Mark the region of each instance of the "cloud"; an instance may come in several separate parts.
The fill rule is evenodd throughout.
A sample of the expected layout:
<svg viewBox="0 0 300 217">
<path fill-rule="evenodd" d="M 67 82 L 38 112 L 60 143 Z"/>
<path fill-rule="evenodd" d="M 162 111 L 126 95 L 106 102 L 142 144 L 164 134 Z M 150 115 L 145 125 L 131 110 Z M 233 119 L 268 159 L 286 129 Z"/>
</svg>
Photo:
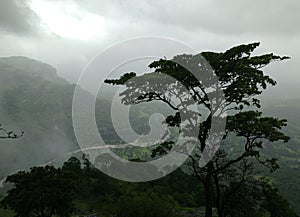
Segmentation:
<svg viewBox="0 0 300 217">
<path fill-rule="evenodd" d="M 186 29 L 188 31 L 195 31 L 200 29 L 214 33 L 231 35 L 236 34 L 251 34 L 255 33 L 272 34 L 299 34 L 300 30 L 297 26 L 297 23 L 300 18 L 298 11 L 300 7 L 300 1 L 296 0 L 283 1 L 283 0 L 264 1 L 256 0 L 249 1 L 233 0 L 224 1 L 210 0 L 192 0 L 188 1 L 174 0 L 163 0 L 157 1 L 151 0 L 147 1 L 133 0 L 116 1 L 100 0 L 73 0 L 73 2 L 79 4 L 81 8 L 100 15 L 109 17 L 111 19 L 122 21 L 126 20 L 130 24 L 137 24 L 142 25 L 146 28 L 154 22 L 157 26 L 172 26 L 176 28 Z"/>
<path fill-rule="evenodd" d="M 35 34 L 37 31 L 39 20 L 34 11 L 30 9 L 28 0 L 1 0 L 0 3 L 0 31 L 13 34 L 22 35 Z"/>
<path fill-rule="evenodd" d="M 30 23 L 28 31 L 19 32 L 10 26 L 10 30 L 20 34 L 8 35 L 0 35 L 1 47 L 0 56 L 23 55 L 49 63 L 58 69 L 58 73 L 72 82 L 76 82 L 82 70 L 92 57 L 104 49 L 118 42 L 142 36 L 159 36 L 172 38 L 186 43 L 200 52 L 204 50 L 223 51 L 235 45 L 257 41 L 262 41 L 261 46 L 257 49 L 257 53 L 273 52 L 279 55 L 290 55 L 292 59 L 283 63 L 274 64 L 274 68 L 267 68 L 281 84 L 288 84 L 295 80 L 295 76 L 299 77 L 297 73 L 300 59 L 300 54 L 296 47 L 299 43 L 300 37 L 300 28 L 296 28 L 300 15 L 297 10 L 300 6 L 300 1 L 296 0 L 285 1 L 281 0 L 264 1 L 256 0 L 249 1 L 231 0 L 224 1 L 210 0 L 192 0 L 186 1 L 172 0 L 150 0 L 144 1 L 132 0 L 36 0 L 41 2 L 60 3 L 67 7 L 74 5 L 75 12 L 86 14 L 93 14 L 104 17 L 106 23 L 104 36 L 96 37 L 92 40 L 84 41 L 61 37 L 46 31 L 37 38 L 19 37 L 37 30 L 37 22 L 31 22 L 35 15 L 24 3 L 23 5 L 31 15 L 24 17 L 20 22 Z M 7 5 L 15 5 L 19 0 L 0 0 L 0 17 L 2 16 L 3 2 L 8 2 Z M 10 25 L 0 18 L 0 28 Z M 286 69 L 279 70 L 282 64 Z"/>
</svg>

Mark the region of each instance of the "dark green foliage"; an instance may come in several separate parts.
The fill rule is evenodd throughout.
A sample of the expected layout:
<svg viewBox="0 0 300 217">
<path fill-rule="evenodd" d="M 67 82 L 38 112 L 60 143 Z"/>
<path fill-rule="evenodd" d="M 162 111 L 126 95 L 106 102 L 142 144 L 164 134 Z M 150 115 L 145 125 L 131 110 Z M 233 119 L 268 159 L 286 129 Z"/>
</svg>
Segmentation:
<svg viewBox="0 0 300 217">
<path fill-rule="evenodd" d="M 168 153 L 168 151 L 170 151 L 174 145 L 174 142 L 172 141 L 168 141 L 161 143 L 161 144 L 152 150 L 152 152 L 151 157 L 160 156 Z"/>
<path fill-rule="evenodd" d="M 270 214 L 270 217 L 280 217 L 284 216 L 291 217 L 297 217 L 297 216 L 291 208 L 288 202 L 283 196 L 279 194 L 278 189 L 277 189 L 270 185 L 266 184 L 264 187 L 263 191 L 265 199 L 263 202 L 262 207 L 266 209 Z"/>
<path fill-rule="evenodd" d="M 273 79 L 263 73 L 261 69 L 273 61 L 278 61 L 287 59 L 290 57 L 283 57 L 277 56 L 271 53 L 258 56 L 251 56 L 252 53 L 261 43 L 252 43 L 245 45 L 240 45 L 232 48 L 223 53 L 205 52 L 201 53 L 211 65 L 215 72 L 222 86 L 226 99 L 227 103 L 235 103 L 238 105 L 247 105 L 252 104 L 259 107 L 259 102 L 257 98 L 253 98 L 251 103 L 248 98 L 249 97 L 261 94 L 262 92 L 261 88 L 266 89 L 268 84 L 274 85 L 277 83 Z"/>
<path fill-rule="evenodd" d="M 114 80 L 106 80 L 106 83 L 117 85 L 119 84 L 123 84 L 125 83 L 132 78 L 136 76 L 137 75 L 133 72 L 129 73 L 127 73 L 120 77 L 121 78 L 117 81 L 119 82 L 115 82 Z"/>
<path fill-rule="evenodd" d="M 63 166 L 62 167 L 63 170 L 72 172 L 76 175 L 78 176 L 82 176 L 82 174 L 81 163 L 79 159 L 75 157 L 71 157 L 68 161 L 64 162 Z"/>
<path fill-rule="evenodd" d="M 119 217 L 130 217 L 134 216 L 145 217 L 174 217 L 179 215 L 174 214 L 173 208 L 174 210 L 174 202 L 170 201 L 170 198 L 163 196 L 160 194 L 150 193 L 149 191 L 149 193 L 138 195 L 133 195 L 133 197 L 123 196 L 120 197 L 120 201 L 116 216 Z"/>
<path fill-rule="evenodd" d="M 243 137 L 248 138 L 253 140 L 253 138 L 258 139 L 266 139 L 272 142 L 276 141 L 281 140 L 285 143 L 289 141 L 289 137 L 280 131 L 282 127 L 287 126 L 287 120 L 284 119 L 280 120 L 278 118 L 268 117 L 261 117 L 262 112 L 254 111 L 244 111 L 246 112 L 241 112 L 233 116 L 229 116 L 227 122 L 227 127 L 228 131 L 233 132 L 239 137 Z M 252 145 L 257 145 L 254 140 Z M 246 150 L 250 149 L 252 147 L 246 147 Z"/>
<path fill-rule="evenodd" d="M 6 182 L 11 183 L 15 186 L 8 191 L 8 195 L 1 201 L 1 207 L 6 209 L 8 208 L 12 209 L 16 213 L 15 217 L 50 217 L 54 215 L 65 217 L 71 216 L 71 215 L 75 208 L 73 202 L 74 196 L 77 189 L 77 184 L 75 176 L 67 171 L 61 169 L 57 169 L 52 166 L 47 166 L 45 167 L 33 167 L 29 172 L 21 171 L 16 174 L 7 177 Z"/>
<path fill-rule="evenodd" d="M 43 206 L 57 206 L 64 207 L 64 210 L 74 211 L 74 214 L 78 214 L 83 215 L 91 213 L 100 213 L 104 216 L 109 216 L 124 217 L 136 215 L 149 217 L 164 216 L 169 217 L 180 216 L 184 206 L 190 209 L 204 205 L 205 198 L 203 196 L 204 192 L 196 177 L 183 173 L 181 169 L 176 170 L 171 174 L 159 180 L 143 183 L 130 183 L 116 180 L 104 174 L 92 166 L 89 169 L 89 175 L 86 174 L 86 165 L 90 164 L 88 159 L 84 154 L 82 163 L 79 159 L 72 157 L 64 163 L 62 169 L 56 169 L 51 166 L 34 168 L 29 172 L 20 172 L 7 179 L 15 183 L 15 188 L 11 189 L 8 194 L 1 203 L 2 207 L 13 208 L 18 203 L 22 204 L 20 208 L 23 214 L 18 216 L 26 216 L 25 212 L 29 212 L 30 207 L 40 208 Z M 216 174 L 221 176 L 228 175 L 232 175 L 229 183 L 224 177 L 219 179 L 226 188 L 222 193 L 222 197 L 226 198 L 224 206 L 225 213 L 233 217 L 243 216 L 250 217 L 257 217 L 280 210 L 281 216 L 292 217 L 296 217 L 285 199 L 279 195 L 277 190 L 271 186 L 269 181 L 251 176 L 252 170 L 244 169 L 241 164 L 239 169 L 227 171 L 222 174 Z M 19 193 L 20 199 L 16 201 L 16 192 L 20 192 Z M 43 203 L 40 202 L 39 195 L 44 197 Z M 44 211 L 46 216 L 49 209 L 47 207 Z M 72 205 L 72 209 L 67 209 L 67 205 Z M 11 200 L 11 205 L 6 204 L 8 200 Z M 238 191 L 230 197 L 233 191 Z M 68 212 L 61 215 L 68 216 Z M 243 175 L 243 181 L 239 178 Z M 66 196 L 72 191 L 72 195 Z M 71 190 L 72 182 L 74 188 Z M 276 205 L 276 209 L 271 208 Z M 22 189 L 19 191 L 13 189 Z"/>
<path fill-rule="evenodd" d="M 245 45 L 239 45 L 221 53 L 209 52 L 193 55 L 186 54 L 175 56 L 172 60 L 162 59 L 153 62 L 148 66 L 155 71 L 138 76 L 134 73 L 124 75 L 119 79 L 110 79 L 105 81 L 110 84 L 123 85 L 127 88 L 120 95 L 124 104 L 136 104 L 158 100 L 166 104 L 176 113 L 167 117 L 165 121 L 169 127 L 178 127 L 185 137 L 191 136 L 191 132 L 198 127 L 197 118 L 202 116 L 201 112 L 190 111 L 189 107 L 193 105 L 201 105 L 209 111 L 209 115 L 200 124 L 198 136 L 199 144 L 194 154 L 190 156 L 191 160 L 191 167 L 196 176 L 203 185 L 205 190 L 206 208 L 206 217 L 212 217 L 212 206 L 217 207 L 219 217 L 225 216 L 225 201 L 231 198 L 222 198 L 222 194 L 227 190 L 223 183 L 231 183 L 238 177 L 243 181 L 243 176 L 229 174 L 239 168 L 239 164 L 249 158 L 254 158 L 259 163 L 267 167 L 272 171 L 279 169 L 275 158 L 266 158 L 260 154 L 264 142 L 288 141 L 290 139 L 280 129 L 286 125 L 286 120 L 270 117 L 263 117 L 261 112 L 250 110 L 261 107 L 260 101 L 258 97 L 267 86 L 276 84 L 275 80 L 264 74 L 262 68 L 274 61 L 281 61 L 289 58 L 277 56 L 271 53 L 258 56 L 251 56 L 254 49 L 258 47 L 260 43 L 253 43 Z M 221 114 L 217 114 L 220 121 L 228 111 L 227 127 L 223 140 L 229 135 L 245 138 L 240 144 L 243 148 L 234 156 L 228 156 L 223 149 L 203 168 L 199 167 L 198 163 L 203 151 L 207 146 L 207 139 L 211 131 L 212 119 L 218 112 L 214 105 L 221 109 Z M 171 149 L 170 145 L 175 144 L 168 141 L 153 150 L 153 156 L 166 154 Z M 218 76 L 218 81 L 213 77 L 212 70 Z M 220 89 L 224 94 L 224 102 L 220 96 Z M 249 208 L 254 204 L 248 201 Z M 175 79 L 164 79 L 170 76 Z M 175 97 L 179 103 L 173 102 Z M 209 65 L 205 62 L 204 58 L 208 61 Z M 198 75 L 202 80 L 196 79 Z M 244 185 L 236 185 L 242 188 Z M 185 88 L 180 86 L 180 82 Z M 234 193 L 230 197 L 235 197 Z"/>
<path fill-rule="evenodd" d="M 188 174 L 184 173 L 179 169 L 167 176 L 159 180 L 145 183 L 132 183 L 116 180 L 104 174 L 92 166 L 89 169 L 89 175 L 86 174 L 86 162 L 89 162 L 88 158 L 84 155 L 82 164 L 81 173 L 84 176 L 79 177 L 78 188 L 80 189 L 76 195 L 76 199 L 77 209 L 76 213 L 80 214 L 95 213 L 99 212 L 103 214 L 113 214 L 117 216 L 129 216 L 137 212 L 141 216 L 177 216 L 176 213 L 180 212 L 180 207 L 196 207 L 201 205 L 202 199 L 198 197 L 202 195 L 202 190 L 196 178 Z M 73 157 L 64 163 L 63 170 L 73 171 L 78 169 L 77 159 Z"/>
</svg>

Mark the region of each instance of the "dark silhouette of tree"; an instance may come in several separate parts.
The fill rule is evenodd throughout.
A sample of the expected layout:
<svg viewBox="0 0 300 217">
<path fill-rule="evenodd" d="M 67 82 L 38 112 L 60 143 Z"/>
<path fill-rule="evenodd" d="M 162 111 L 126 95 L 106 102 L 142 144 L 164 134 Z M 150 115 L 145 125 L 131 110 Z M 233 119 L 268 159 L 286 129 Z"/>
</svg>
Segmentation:
<svg viewBox="0 0 300 217">
<path fill-rule="evenodd" d="M 15 133 L 12 131 L 7 131 L 5 128 L 4 129 L 0 123 L 0 139 L 16 139 L 21 137 L 24 133 L 25 132 L 21 132 L 21 134 L 19 134 L 19 135 Z"/>
<path fill-rule="evenodd" d="M 277 216 L 295 217 L 297 216 L 291 208 L 287 200 L 282 197 L 274 186 L 273 182 L 267 178 L 255 168 L 255 161 L 245 158 L 233 166 L 229 167 L 225 170 L 213 174 L 214 182 L 214 195 L 218 209 L 218 216 L 228 216 L 233 217 L 237 216 L 254 217 L 263 216 L 267 214 Z M 229 159 L 224 150 L 219 150 L 213 160 L 214 164 L 223 165 L 227 163 Z"/>
<path fill-rule="evenodd" d="M 7 196 L 2 200 L 0 204 L 2 208 L 14 210 L 16 217 L 46 217 L 57 216 L 66 217 L 70 216 L 74 210 L 74 206 L 73 201 L 74 195 L 77 190 L 76 176 L 69 172 L 62 169 L 57 169 L 52 166 L 46 166 L 44 167 L 35 167 L 30 169 L 30 171 L 21 171 L 13 175 L 7 176 L 6 182 L 14 185 L 12 189 L 9 190 Z"/>
<path fill-rule="evenodd" d="M 266 209 L 270 213 L 270 217 L 279 217 L 284 216 L 293 217 L 297 217 L 297 216 L 291 208 L 287 200 L 280 195 L 277 188 L 267 183 L 265 183 L 263 190 L 263 194 L 265 198 L 265 199 L 262 204 L 262 207 Z"/>
<path fill-rule="evenodd" d="M 82 174 L 81 163 L 79 159 L 75 157 L 71 157 L 63 164 L 62 169 L 66 171 L 72 172 L 77 176 L 82 176 Z"/>
<path fill-rule="evenodd" d="M 89 159 L 88 157 L 89 157 L 88 155 L 84 154 L 83 153 L 82 158 L 84 167 L 83 168 L 85 175 L 89 178 L 91 170 L 92 170 L 92 164 Z"/>
<path fill-rule="evenodd" d="M 174 217 L 179 216 L 174 213 L 174 207 L 171 206 L 175 203 L 167 197 L 162 197 L 162 195 L 155 193 L 151 192 L 153 193 L 148 193 L 148 195 L 147 196 L 143 195 L 133 195 L 133 197 L 123 196 L 120 197 L 120 203 L 117 210 L 116 215 L 116 216 L 121 217 L 129 217 L 133 216 L 146 217 L 155 217 L 159 216 L 168 217 Z"/>
<path fill-rule="evenodd" d="M 189 55 L 185 54 L 177 56 L 170 60 L 162 59 L 153 62 L 148 66 L 155 71 L 138 76 L 133 72 L 124 74 L 120 79 L 108 79 L 104 82 L 115 85 L 123 85 L 127 88 L 120 95 L 124 104 L 136 104 L 158 100 L 165 103 L 176 113 L 167 117 L 165 121 L 169 127 L 177 127 L 186 138 L 196 135 L 192 132 L 197 131 L 197 140 L 198 144 L 190 156 L 192 170 L 203 185 L 205 190 L 206 210 L 205 217 L 212 217 L 213 205 L 217 208 L 219 217 L 226 216 L 223 196 L 226 189 L 222 187 L 224 183 L 222 177 L 227 175 L 226 182 L 232 184 L 237 175 L 230 176 L 230 171 L 240 166 L 243 161 L 249 158 L 253 159 L 273 171 L 279 167 L 275 159 L 265 157 L 259 153 L 266 143 L 270 143 L 278 141 L 288 142 L 289 137 L 280 131 L 282 127 L 287 126 L 287 121 L 271 117 L 264 117 L 259 110 L 261 105 L 258 97 L 268 85 L 275 85 L 276 81 L 263 73 L 262 68 L 274 61 L 281 61 L 289 58 L 277 56 L 272 53 L 255 56 L 251 54 L 260 44 L 258 42 L 234 47 L 224 52 L 205 52 L 195 55 Z M 229 135 L 241 138 L 241 150 L 237 156 L 226 156 L 225 146 L 205 166 L 199 165 L 200 160 L 215 152 L 209 141 L 209 137 L 213 132 L 213 120 L 219 122 L 225 120 L 226 124 L 225 133 L 216 135 L 216 137 L 221 136 L 224 142 Z M 154 155 L 167 153 L 174 148 L 174 141 L 168 141 L 158 145 L 153 151 Z M 245 171 L 239 171 L 240 180 L 233 189 L 236 193 L 243 183 L 238 184 L 243 178 L 242 174 L 247 172 L 247 166 Z M 192 105 L 204 108 L 209 112 L 205 118 L 200 109 L 196 111 L 191 109 Z M 218 80 L 215 79 L 212 72 L 217 76 Z M 196 78 L 197 74 L 201 79 Z M 224 96 L 222 100 L 222 91 Z"/>
</svg>

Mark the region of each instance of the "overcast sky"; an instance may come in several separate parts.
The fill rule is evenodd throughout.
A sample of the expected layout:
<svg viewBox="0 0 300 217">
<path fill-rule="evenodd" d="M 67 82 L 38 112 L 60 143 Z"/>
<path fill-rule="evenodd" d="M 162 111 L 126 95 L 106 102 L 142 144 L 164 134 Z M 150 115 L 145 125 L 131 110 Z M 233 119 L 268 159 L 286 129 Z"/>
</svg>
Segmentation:
<svg viewBox="0 0 300 217">
<path fill-rule="evenodd" d="M 300 61 L 300 30 L 299 26 L 300 16 L 300 0 L 246 0 L 191 0 L 187 1 L 179 0 L 96 0 L 0 0 L 0 41 L 1 47 L 0 56 L 12 56 L 21 55 L 30 57 L 50 64 L 57 68 L 59 74 L 72 82 L 76 82 L 80 73 L 89 61 L 97 54 L 111 45 L 122 41 L 142 36 L 162 36 L 175 39 L 184 42 L 200 52 L 205 50 L 222 51 L 239 44 L 260 41 L 261 45 L 256 53 L 271 52 L 282 55 L 289 55 L 293 59 L 279 63 L 275 63 L 266 69 L 279 83 L 277 90 L 296 93 L 299 84 L 298 68 Z"/>
</svg>

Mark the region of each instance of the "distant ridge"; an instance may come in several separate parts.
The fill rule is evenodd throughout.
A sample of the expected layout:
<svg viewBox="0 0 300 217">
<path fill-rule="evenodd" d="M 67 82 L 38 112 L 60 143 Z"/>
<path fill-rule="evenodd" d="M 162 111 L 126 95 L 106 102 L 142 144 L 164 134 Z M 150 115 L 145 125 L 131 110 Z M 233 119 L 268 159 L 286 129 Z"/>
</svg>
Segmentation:
<svg viewBox="0 0 300 217">
<path fill-rule="evenodd" d="M 39 61 L 23 56 L 12 56 L 10 57 L 0 57 L 0 73 L 2 74 L 11 72 L 21 74 L 25 74 L 30 76 L 39 77 L 52 82 L 62 84 L 68 84 L 68 82 L 64 79 L 59 76 L 58 75 L 56 69 L 52 66 L 43 62 Z"/>
</svg>

